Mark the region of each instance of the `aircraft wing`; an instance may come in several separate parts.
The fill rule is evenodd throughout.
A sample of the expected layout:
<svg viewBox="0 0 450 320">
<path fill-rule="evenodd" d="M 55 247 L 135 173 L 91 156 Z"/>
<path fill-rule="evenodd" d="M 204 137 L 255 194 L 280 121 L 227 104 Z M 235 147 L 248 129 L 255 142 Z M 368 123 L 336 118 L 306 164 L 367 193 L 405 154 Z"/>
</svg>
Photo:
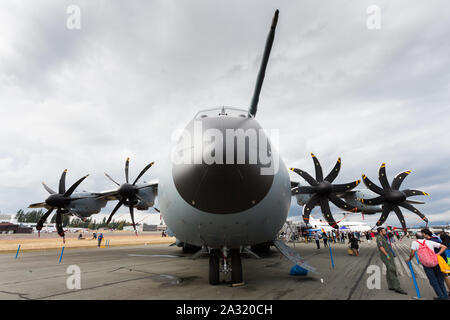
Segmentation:
<svg viewBox="0 0 450 320">
<path fill-rule="evenodd" d="M 141 189 L 150 188 L 150 187 L 154 189 L 155 190 L 155 194 L 157 194 L 158 187 L 159 181 L 157 180 L 153 180 L 147 183 L 143 183 L 145 184 L 143 186 L 139 186 L 138 188 L 139 190 Z"/>
<path fill-rule="evenodd" d="M 109 190 L 97 193 L 94 193 L 96 197 L 96 199 L 103 199 L 109 201 L 114 200 L 118 200 L 120 199 L 119 195 L 118 190 L 114 189 L 116 190 Z"/>
</svg>

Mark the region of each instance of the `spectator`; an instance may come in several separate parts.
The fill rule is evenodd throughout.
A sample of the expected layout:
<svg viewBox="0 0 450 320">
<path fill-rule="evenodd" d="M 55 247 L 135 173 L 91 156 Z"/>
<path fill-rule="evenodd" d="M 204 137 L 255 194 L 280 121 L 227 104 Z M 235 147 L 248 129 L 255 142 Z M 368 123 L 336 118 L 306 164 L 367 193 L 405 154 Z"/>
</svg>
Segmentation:
<svg viewBox="0 0 450 320">
<path fill-rule="evenodd" d="M 443 241 L 440 237 L 435 234 L 432 234 L 431 231 L 427 234 L 430 235 L 431 233 L 431 238 L 427 240 L 429 240 L 433 241 L 437 243 L 442 244 L 448 248 L 449 247 L 448 240 L 444 244 Z M 449 297 L 450 295 L 450 280 L 447 273 L 442 272 L 442 274 L 444 278 L 444 282 L 446 283 L 448 291 L 449 291 Z M 447 262 L 447 258 L 446 249 L 441 255 L 445 262 Z M 439 251 L 439 249 L 434 249 L 434 253 L 435 251 L 436 255 Z M 445 232 L 442 232 L 441 234 L 442 236 L 442 233 L 445 234 Z M 426 233 L 425 236 L 426 237 L 427 237 Z M 444 235 L 444 239 L 445 241 L 445 237 Z M 430 230 L 428 229 L 427 229 L 428 231 Z"/>
<path fill-rule="evenodd" d="M 392 241 L 391 243 L 392 237 L 392 233 L 387 233 L 385 238 L 386 238 L 389 248 L 390 251 L 393 257 L 396 257 L 396 253 L 394 251 L 392 247 Z"/>
<path fill-rule="evenodd" d="M 328 237 L 326 232 L 323 232 L 322 234 L 323 244 L 324 242 L 324 247 L 325 247 L 329 246 L 327 245 Z"/>
<path fill-rule="evenodd" d="M 103 235 L 101 232 L 100 235 L 98 237 L 98 247 L 100 248 L 103 237 Z"/>
<path fill-rule="evenodd" d="M 355 256 L 359 256 L 359 247 L 358 243 L 359 241 L 353 234 L 349 234 L 349 240 L 350 248 L 352 249 L 354 257 Z"/>
<path fill-rule="evenodd" d="M 379 251 L 381 260 L 385 265 L 387 270 L 386 273 L 386 277 L 389 289 L 401 294 L 408 294 L 400 287 L 400 283 L 397 277 L 396 265 L 395 265 L 393 256 L 390 253 L 390 247 L 386 239 L 386 230 L 382 227 L 377 228 L 378 234 L 376 238 L 377 247 Z"/>
<path fill-rule="evenodd" d="M 317 247 L 317 249 L 320 249 L 320 238 L 318 232 L 314 232 L 314 237 Z"/>
<path fill-rule="evenodd" d="M 417 240 L 412 242 L 410 255 L 406 262 L 410 262 L 414 256 L 416 251 L 417 252 L 422 265 L 430 284 L 438 296 L 434 300 L 448 300 L 448 294 L 444 284 L 444 278 L 437 261 L 437 257 L 435 255 L 435 249 L 439 249 L 438 254 L 442 254 L 446 249 L 447 247 L 441 244 L 431 240 L 432 234 L 429 229 L 426 228 L 421 230 L 421 233 L 417 232 L 416 236 Z M 421 241 L 418 240 L 424 237 L 425 239 Z"/>
<path fill-rule="evenodd" d="M 344 232 L 341 234 L 341 243 L 344 244 L 345 242 L 346 236 Z"/>
<path fill-rule="evenodd" d="M 441 255 L 448 264 L 450 265 L 450 249 L 449 251 L 450 245 L 450 236 L 444 231 L 443 230 L 440 234 L 440 238 L 443 245 L 447 247 L 447 250 Z M 450 278 L 449 274 L 444 274 L 444 279 L 446 283 L 448 291 L 450 291 Z M 445 253 L 445 258 L 444 256 Z"/>
</svg>

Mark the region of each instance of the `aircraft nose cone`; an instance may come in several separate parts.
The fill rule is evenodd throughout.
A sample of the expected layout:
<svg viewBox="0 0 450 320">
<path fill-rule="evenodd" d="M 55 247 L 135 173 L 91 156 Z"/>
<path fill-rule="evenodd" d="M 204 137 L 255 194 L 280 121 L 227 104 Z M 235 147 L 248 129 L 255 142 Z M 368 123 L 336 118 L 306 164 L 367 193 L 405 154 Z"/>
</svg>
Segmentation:
<svg viewBox="0 0 450 320">
<path fill-rule="evenodd" d="M 271 165 L 264 165 L 258 159 L 255 164 L 249 161 L 251 152 L 258 152 L 257 148 L 253 150 L 249 143 L 249 139 L 245 140 L 245 147 L 238 152 L 244 151 L 244 161 L 238 161 L 237 157 L 239 146 L 238 139 L 234 140 L 234 147 L 227 147 L 227 132 L 235 132 L 239 129 L 255 131 L 258 136 L 260 127 L 253 118 L 214 117 L 201 120 L 203 132 L 213 128 L 217 138 L 219 135 L 223 140 L 214 139 L 214 142 L 208 141 L 203 144 L 203 148 L 196 148 L 193 140 L 191 145 L 179 142 L 185 146 L 182 152 L 192 152 L 192 159 L 200 159 L 199 163 L 192 161 L 172 164 L 172 174 L 174 183 L 179 194 L 190 205 L 202 211 L 217 214 L 229 214 L 244 211 L 254 206 L 264 198 L 271 188 L 274 176 L 273 174 L 267 175 L 261 173 L 261 169 Z M 218 160 L 208 164 L 205 160 L 205 155 L 214 157 L 216 153 L 221 155 Z M 200 121 L 195 119 L 184 129 L 194 137 L 194 121 Z"/>
</svg>

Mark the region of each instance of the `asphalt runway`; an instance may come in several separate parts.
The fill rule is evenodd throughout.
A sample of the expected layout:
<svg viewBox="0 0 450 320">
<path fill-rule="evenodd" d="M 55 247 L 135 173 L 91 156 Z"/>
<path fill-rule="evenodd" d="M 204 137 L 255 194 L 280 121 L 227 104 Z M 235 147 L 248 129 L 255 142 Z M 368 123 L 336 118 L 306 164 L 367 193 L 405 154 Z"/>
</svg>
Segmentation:
<svg viewBox="0 0 450 320">
<path fill-rule="evenodd" d="M 332 244 L 335 269 L 331 267 L 329 248 L 316 249 L 315 243 L 296 243 L 295 248 L 310 264 L 318 269 L 319 274 L 310 273 L 306 276 L 292 276 L 288 274 L 293 264 L 272 247 L 271 254 L 258 260 L 245 254 L 242 261 L 245 285 L 240 287 L 231 287 L 226 278 L 219 286 L 209 286 L 208 281 L 208 257 L 204 256 L 194 260 L 190 259 L 191 254 L 182 254 L 181 248 L 170 247 L 166 244 L 103 248 L 75 249 L 65 250 L 61 263 L 59 261 L 61 250 L 22 252 L 15 260 L 15 253 L 0 253 L 0 299 L 87 299 L 91 300 L 118 299 L 171 299 L 180 300 L 189 299 L 213 300 L 254 299 L 258 300 L 297 299 L 367 300 L 372 299 L 413 299 L 416 293 L 408 267 L 402 263 L 408 252 L 410 240 L 406 239 L 393 245 L 397 255 L 396 260 L 401 286 L 409 295 L 401 295 L 388 290 L 381 262 L 373 240 L 371 245 L 364 241 L 361 245 L 359 258 L 347 255 L 347 244 Z M 422 296 L 426 299 L 432 299 L 435 295 L 423 273 L 422 268 L 414 261 L 417 280 Z M 369 266 L 378 266 L 381 274 L 381 289 L 368 289 L 367 284 Z M 71 274 L 66 273 L 69 267 L 74 265 L 80 268 L 80 289 L 68 289 L 67 282 Z"/>
</svg>

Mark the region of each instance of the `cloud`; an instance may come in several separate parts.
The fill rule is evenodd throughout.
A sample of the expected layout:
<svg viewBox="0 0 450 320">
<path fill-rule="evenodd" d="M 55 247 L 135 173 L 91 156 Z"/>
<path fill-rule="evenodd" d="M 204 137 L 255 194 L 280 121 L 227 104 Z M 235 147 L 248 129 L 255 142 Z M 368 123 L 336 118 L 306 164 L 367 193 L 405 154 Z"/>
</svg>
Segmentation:
<svg viewBox="0 0 450 320">
<path fill-rule="evenodd" d="M 344 161 L 337 183 L 357 179 L 364 173 L 375 179 L 380 164 L 386 161 L 389 177 L 402 170 L 412 169 L 413 173 L 404 184 L 407 188 L 419 188 L 432 194 L 421 209 L 430 216 L 445 218 L 450 190 L 450 142 L 449 91 L 450 22 L 442 8 L 446 2 L 436 0 L 431 4 L 402 1 L 381 1 L 381 30 L 368 30 L 366 25 L 368 1 L 350 2 L 341 0 L 326 4 L 314 1 L 227 1 L 138 1 L 96 1 L 3 1 L 0 5 L 0 175 L 0 211 L 7 213 L 14 212 L 30 203 L 43 200 L 46 195 L 40 184 L 43 179 L 54 188 L 63 169 L 69 168 L 68 184 L 91 172 L 80 188 L 97 191 L 111 188 L 111 183 L 102 175 L 105 170 L 118 180 L 122 177 L 125 158 L 131 156 L 131 171 L 136 174 L 150 161 L 157 162 L 146 178 L 157 178 L 160 172 L 158 165 L 170 151 L 170 138 L 173 132 L 182 127 L 202 108 L 224 105 L 246 108 L 250 100 L 270 21 L 275 7 L 280 9 L 280 19 L 256 118 L 265 129 L 280 129 L 279 149 L 287 165 L 312 170 L 311 151 L 318 156 L 325 171 L 330 170 L 340 155 Z M 67 7 L 71 3 L 81 7 L 81 30 L 66 29 Z"/>
</svg>

